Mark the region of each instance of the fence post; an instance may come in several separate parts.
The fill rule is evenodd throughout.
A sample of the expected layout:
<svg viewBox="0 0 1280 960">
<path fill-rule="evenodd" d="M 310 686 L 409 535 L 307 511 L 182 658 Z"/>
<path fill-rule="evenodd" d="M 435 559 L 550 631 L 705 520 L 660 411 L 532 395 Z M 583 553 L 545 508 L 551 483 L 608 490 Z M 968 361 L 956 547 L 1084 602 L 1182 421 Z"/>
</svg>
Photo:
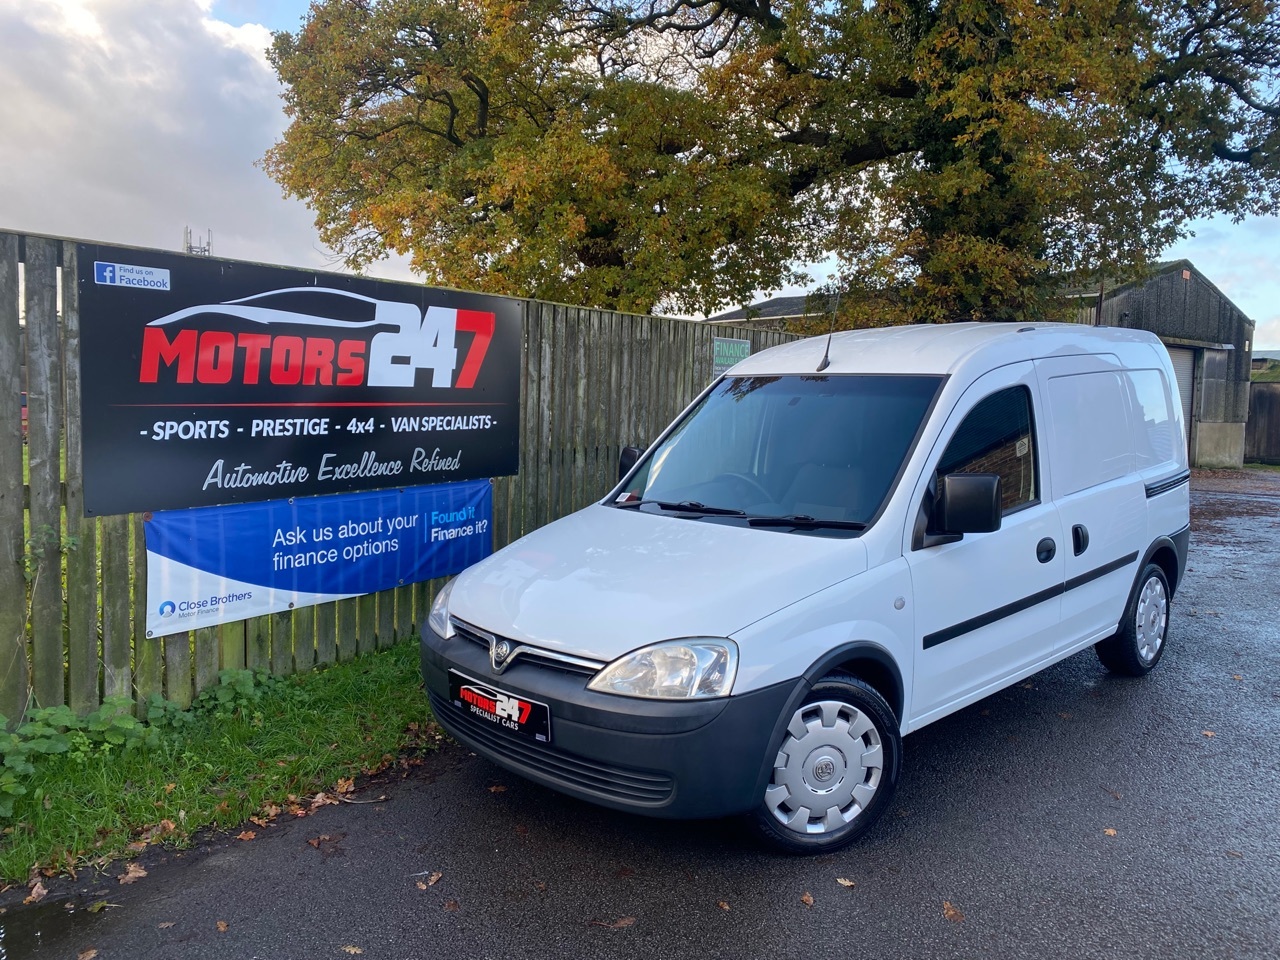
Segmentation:
<svg viewBox="0 0 1280 960">
<path fill-rule="evenodd" d="M 26 583 L 23 575 L 24 567 L 23 443 L 20 418 L 15 406 L 19 401 L 14 385 L 21 389 L 22 346 L 18 304 L 19 271 L 18 236 L 0 232 L 0 384 L 6 389 L 1 402 L 8 406 L 0 417 L 0 712 L 12 725 L 18 721 L 25 709 L 29 683 L 26 629 Z"/>
</svg>

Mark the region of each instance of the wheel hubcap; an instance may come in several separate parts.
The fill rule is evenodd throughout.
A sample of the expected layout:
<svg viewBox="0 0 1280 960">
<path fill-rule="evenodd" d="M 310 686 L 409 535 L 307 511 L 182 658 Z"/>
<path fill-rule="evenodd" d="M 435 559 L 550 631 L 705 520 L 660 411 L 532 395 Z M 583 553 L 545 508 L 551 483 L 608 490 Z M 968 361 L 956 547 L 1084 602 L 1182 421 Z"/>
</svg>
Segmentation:
<svg viewBox="0 0 1280 960">
<path fill-rule="evenodd" d="M 1144 663 L 1152 663 L 1164 642 L 1168 619 L 1168 598 L 1163 584 L 1158 577 L 1151 577 L 1144 585 L 1138 599 L 1135 615 L 1135 634 L 1138 654 Z"/>
<path fill-rule="evenodd" d="M 852 705 L 838 701 L 823 701 L 802 706 L 792 717 L 775 762 L 771 783 L 765 794 L 765 805 L 780 824 L 799 834 L 819 834 L 838 829 L 853 821 L 869 804 L 879 788 L 884 763 L 882 741 L 872 719 Z"/>
</svg>

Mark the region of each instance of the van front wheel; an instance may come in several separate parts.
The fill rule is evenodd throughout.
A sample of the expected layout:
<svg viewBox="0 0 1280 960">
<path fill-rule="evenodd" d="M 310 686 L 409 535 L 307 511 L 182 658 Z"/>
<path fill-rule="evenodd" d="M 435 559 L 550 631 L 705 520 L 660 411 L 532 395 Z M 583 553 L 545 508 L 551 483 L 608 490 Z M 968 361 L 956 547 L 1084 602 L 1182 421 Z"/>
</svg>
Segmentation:
<svg viewBox="0 0 1280 960">
<path fill-rule="evenodd" d="M 869 829 L 890 802 L 898 778 L 902 752 L 898 721 L 881 695 L 864 681 L 846 674 L 833 674 L 817 682 L 790 718 L 755 820 L 761 834 L 773 845 L 791 853 L 827 853 L 845 846 Z"/>
<path fill-rule="evenodd" d="M 1154 667 L 1164 653 L 1169 621 L 1170 593 L 1166 575 L 1157 564 L 1148 564 L 1137 582 L 1127 605 L 1119 628 L 1114 635 L 1096 644 L 1095 651 L 1105 667 L 1113 673 L 1135 677 L 1144 675 Z"/>
</svg>

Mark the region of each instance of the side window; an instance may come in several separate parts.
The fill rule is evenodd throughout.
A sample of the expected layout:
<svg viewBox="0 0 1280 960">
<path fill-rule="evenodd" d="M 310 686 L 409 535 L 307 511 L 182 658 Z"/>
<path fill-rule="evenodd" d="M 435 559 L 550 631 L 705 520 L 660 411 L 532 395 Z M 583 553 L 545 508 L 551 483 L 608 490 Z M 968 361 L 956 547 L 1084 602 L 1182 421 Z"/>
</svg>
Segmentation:
<svg viewBox="0 0 1280 960">
<path fill-rule="evenodd" d="M 1025 386 L 1015 386 L 986 397 L 966 416 L 949 443 L 938 465 L 937 476 L 953 473 L 997 473 L 1001 478 L 1002 505 L 1004 514 L 1035 501 L 1039 498 L 1036 464 L 1037 453 L 1032 425 L 1030 393 Z"/>
</svg>

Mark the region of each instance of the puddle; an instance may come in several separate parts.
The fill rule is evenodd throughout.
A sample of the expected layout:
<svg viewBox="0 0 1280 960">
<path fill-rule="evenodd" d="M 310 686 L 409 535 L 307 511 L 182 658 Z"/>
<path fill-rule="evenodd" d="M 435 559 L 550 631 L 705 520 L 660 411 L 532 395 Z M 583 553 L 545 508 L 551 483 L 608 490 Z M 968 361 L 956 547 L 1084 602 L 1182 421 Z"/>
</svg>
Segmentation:
<svg viewBox="0 0 1280 960">
<path fill-rule="evenodd" d="M 67 957 L 69 945 L 73 956 L 92 946 L 90 940 L 93 929 L 99 925 L 108 911 L 104 909 L 96 914 L 81 908 L 73 901 L 64 901 L 12 908 L 0 916 L 0 960 L 25 960 L 37 957 Z"/>
</svg>

